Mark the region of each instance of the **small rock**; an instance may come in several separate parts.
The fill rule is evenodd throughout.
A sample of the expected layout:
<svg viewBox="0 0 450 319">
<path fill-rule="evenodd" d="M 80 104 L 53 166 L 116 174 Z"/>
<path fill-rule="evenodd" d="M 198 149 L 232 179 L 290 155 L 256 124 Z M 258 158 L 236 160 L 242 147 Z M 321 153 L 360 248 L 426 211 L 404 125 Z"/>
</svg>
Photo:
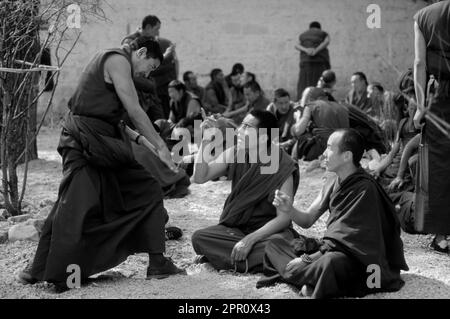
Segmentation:
<svg viewBox="0 0 450 319">
<path fill-rule="evenodd" d="M 8 240 L 8 232 L 0 232 L 0 244 L 3 244 L 7 242 Z"/>
<path fill-rule="evenodd" d="M 15 223 L 19 223 L 24 222 L 32 218 L 33 217 L 32 214 L 23 214 L 25 215 L 14 216 L 9 218 L 9 221 Z"/>
<path fill-rule="evenodd" d="M 50 213 L 53 207 L 51 206 L 47 206 L 39 210 L 39 212 L 36 217 L 39 219 L 46 219 Z"/>
<path fill-rule="evenodd" d="M 1 209 L 0 212 L 0 217 L 4 219 L 7 219 L 9 216 L 10 218 L 10 216 L 7 210 L 5 209 Z"/>
<path fill-rule="evenodd" d="M 50 207 L 54 206 L 55 202 L 51 200 L 47 199 L 43 200 L 42 200 L 39 205 L 42 209 L 43 208 L 47 206 L 51 206 Z"/>
<path fill-rule="evenodd" d="M 26 240 L 33 241 L 39 241 L 39 233 L 35 226 L 33 225 L 20 224 L 14 226 L 9 229 L 8 236 L 10 242 Z"/>
</svg>

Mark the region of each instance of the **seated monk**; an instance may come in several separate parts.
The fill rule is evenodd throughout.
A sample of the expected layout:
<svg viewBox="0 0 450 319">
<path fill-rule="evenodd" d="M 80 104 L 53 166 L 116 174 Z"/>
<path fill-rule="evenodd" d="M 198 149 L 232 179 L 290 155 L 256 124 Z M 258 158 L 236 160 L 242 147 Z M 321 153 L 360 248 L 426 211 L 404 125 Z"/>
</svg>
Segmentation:
<svg viewBox="0 0 450 319">
<path fill-rule="evenodd" d="M 58 151 L 62 155 L 64 177 L 60 186 L 57 201 L 45 223 L 34 260 L 17 278 L 24 284 L 33 284 L 39 281 L 45 281 L 55 284 L 58 290 L 68 289 L 67 280 L 70 275 L 67 271 L 69 265 L 79 265 L 82 283 L 91 276 L 114 267 L 126 260 L 128 256 L 138 253 L 147 253 L 150 257 L 147 278 L 162 278 L 185 272 L 177 267 L 163 255 L 165 251 L 165 224 L 168 217 L 163 202 L 163 196 L 159 183 L 133 157 L 130 138 L 125 138 L 126 132 L 120 121 L 126 112 L 141 134 L 133 142 L 141 143 L 143 135 L 156 149 L 159 157 L 171 170 L 177 170 L 164 141 L 160 138 L 139 103 L 133 80 L 133 72 L 147 74 L 159 66 L 163 58 L 159 44 L 151 38 L 141 37 L 136 40 L 135 49 L 126 48 L 105 50 L 97 54 L 82 72 L 80 81 L 69 103 L 69 112 L 63 125 Z"/>
<path fill-rule="evenodd" d="M 187 122 L 192 122 L 192 119 L 198 118 L 201 114 L 202 103 L 198 97 L 192 93 L 188 92 L 185 85 L 182 82 L 175 80 L 170 82 L 168 88 L 168 92 L 170 99 L 170 114 L 168 120 L 159 120 L 155 123 L 159 128 L 161 137 L 168 142 L 170 148 L 171 146 L 170 141 L 174 128 L 182 126 L 188 129 L 193 139 L 194 133 L 194 125 L 185 127 Z"/>
<path fill-rule="evenodd" d="M 304 90 L 301 103 L 304 108 L 300 118 L 299 112 L 296 113 L 296 122 L 292 128 L 292 133 L 298 140 L 294 146 L 292 154 L 294 159 L 303 159 L 307 161 L 317 160 L 322 155 L 326 148 L 326 144 L 329 137 L 336 129 L 349 128 L 349 121 L 348 112 L 346 108 L 336 102 L 328 101 L 328 97 L 323 90 L 319 88 L 310 87 Z"/>
<path fill-rule="evenodd" d="M 296 142 L 296 138 L 292 134 L 291 129 L 295 122 L 294 114 L 295 112 L 295 103 L 291 101 L 289 92 L 281 88 L 274 91 L 274 101 L 267 107 L 267 111 L 268 111 L 275 115 L 277 119 L 278 128 L 280 129 L 279 146 L 285 150 L 289 155 L 291 152 L 293 147 Z"/>
<path fill-rule="evenodd" d="M 209 262 L 216 270 L 234 270 L 240 272 L 260 272 L 262 268 L 265 245 L 270 238 L 293 239 L 297 234 L 292 228 L 291 222 L 288 216 L 277 211 L 272 204 L 275 190 L 279 188 L 293 197 L 298 187 L 299 177 L 298 166 L 287 154 L 273 143 L 272 129 L 278 130 L 275 117 L 270 112 L 253 110 L 244 120 L 238 131 L 238 144 L 228 149 L 213 161 L 207 162 L 202 156 L 209 142 L 204 140 L 201 145 L 196 159 L 193 178 L 196 183 L 204 183 L 228 173 L 232 183 L 232 190 L 226 201 L 220 218 L 219 225 L 196 231 L 192 237 L 193 247 L 198 256 L 197 262 Z M 250 159 L 252 153 L 262 149 L 267 150 L 271 158 L 266 164 L 259 158 L 251 164 Z M 276 167 L 274 173 L 263 172 L 268 166 Z M 267 129 L 266 133 L 257 129 Z"/>
<path fill-rule="evenodd" d="M 292 207 L 293 199 L 282 191 L 277 191 L 273 204 L 280 212 L 285 214 L 301 227 L 306 229 L 311 227 L 326 211 L 330 212 L 326 231 L 316 251 L 306 251 L 296 250 L 293 242 L 278 238 L 270 240 L 266 247 L 266 254 L 264 260 L 264 276 L 259 280 L 257 287 L 269 286 L 279 281 L 291 284 L 301 289 L 302 294 L 315 298 L 350 297 L 361 297 L 367 294 L 384 291 L 398 291 L 404 284 L 400 274 L 400 270 L 408 270 L 405 260 L 399 225 L 393 204 L 381 186 L 359 166 L 363 151 L 363 138 L 357 131 L 350 129 L 336 131 L 330 136 L 325 154 L 327 170 L 336 174 L 327 180 L 319 195 L 306 212 Z M 379 268 L 375 274 L 370 267 Z M 372 273 L 377 279 L 369 278 Z"/>
<path fill-rule="evenodd" d="M 230 102 L 229 99 L 229 89 L 226 83 L 224 75 L 221 69 L 213 69 L 210 74 L 211 81 L 205 88 L 205 93 L 204 106 L 207 113 L 212 114 L 221 114 L 225 112 Z"/>
<path fill-rule="evenodd" d="M 247 101 L 247 109 L 248 111 L 257 110 L 266 110 L 270 102 L 264 95 L 264 93 L 260 86 L 258 82 L 254 81 L 246 83 L 243 87 L 244 87 L 244 94 Z"/>
<path fill-rule="evenodd" d="M 409 116 L 401 120 L 399 126 L 393 146 L 389 154 L 381 160 L 379 164 L 371 173 L 378 178 L 383 187 L 387 187 L 398 174 L 401 159 L 405 148 L 409 141 L 416 136 L 419 132 L 415 129 L 413 121 L 414 115 L 416 111 L 416 105 L 414 98 L 410 98 L 408 109 Z M 396 203 L 401 195 L 402 191 L 412 191 L 414 188 L 414 182 L 406 170 L 406 174 L 402 174 L 402 188 L 398 191 L 391 188 L 389 192 L 392 200 Z"/>
</svg>

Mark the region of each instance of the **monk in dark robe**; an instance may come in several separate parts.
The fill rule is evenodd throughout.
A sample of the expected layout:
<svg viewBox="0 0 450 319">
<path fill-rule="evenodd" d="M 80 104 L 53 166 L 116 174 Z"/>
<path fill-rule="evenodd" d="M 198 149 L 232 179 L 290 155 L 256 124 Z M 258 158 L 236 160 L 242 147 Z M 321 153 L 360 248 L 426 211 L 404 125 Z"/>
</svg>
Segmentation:
<svg viewBox="0 0 450 319">
<path fill-rule="evenodd" d="M 307 161 L 317 160 L 322 155 L 326 148 L 326 144 L 329 137 L 336 129 L 345 128 L 349 128 L 349 121 L 348 112 L 345 107 L 335 102 L 329 101 L 324 91 L 319 88 L 309 87 L 304 92 L 301 103 L 304 107 L 303 112 L 300 117 L 298 113 L 296 122 L 292 128 L 293 135 L 298 139 L 293 149 L 293 159 L 303 159 Z"/>
<path fill-rule="evenodd" d="M 400 164 L 404 149 L 411 139 L 415 137 L 420 132 L 414 128 L 413 118 L 416 110 L 416 102 L 411 97 L 408 109 L 409 117 L 403 118 L 400 122 L 399 126 L 393 146 L 391 150 L 387 155 L 371 173 L 371 174 L 379 179 L 380 184 L 388 190 L 388 193 L 393 201 L 397 204 L 398 200 L 401 196 L 403 191 L 414 191 L 414 183 L 408 170 L 404 170 L 402 174 L 402 186 L 400 189 L 396 188 L 388 187 L 397 176 L 400 168 Z"/>
<path fill-rule="evenodd" d="M 160 116 L 160 112 L 162 112 L 164 120 L 168 118 L 170 113 L 170 107 L 169 103 L 170 99 L 167 91 L 168 85 L 172 80 L 176 80 L 178 77 L 179 64 L 175 50 L 175 45 L 169 40 L 159 36 L 161 26 L 161 22 L 159 18 L 153 15 L 148 15 L 143 19 L 140 30 L 125 37 L 121 44 L 128 44 L 133 41 L 138 37 L 143 36 L 154 38 L 159 44 L 163 53 L 164 59 L 159 68 L 151 72 L 146 78 L 148 81 L 141 79 L 142 75 L 137 75 L 135 79 L 135 85 L 137 81 L 138 83 L 136 87 L 140 96 L 141 94 L 142 85 L 151 86 L 151 101 L 157 101 L 156 105 L 152 103 L 151 105 L 150 114 Z"/>
<path fill-rule="evenodd" d="M 310 228 L 328 209 L 330 214 L 324 236 L 317 251 L 306 251 L 296 250 L 292 242 L 277 238 L 270 241 L 266 246 L 266 254 L 264 260 L 264 275 L 257 284 L 258 287 L 267 286 L 279 281 L 288 283 L 300 288 L 303 294 L 315 298 L 327 298 L 349 296 L 361 297 L 369 293 L 385 291 L 398 291 L 404 284 L 400 274 L 400 270 L 408 270 L 405 260 L 399 225 L 392 202 L 379 184 L 358 165 L 364 152 L 362 136 L 353 129 L 336 131 L 330 137 L 325 155 L 327 170 L 337 174 L 327 180 L 320 194 L 306 212 L 292 208 L 292 198 L 281 191 L 277 191 L 273 205 L 283 213 L 289 216 L 302 228 Z"/>
<path fill-rule="evenodd" d="M 292 102 L 290 98 L 290 94 L 284 89 L 281 88 L 274 91 L 274 101 L 267 108 L 267 110 L 276 116 L 278 128 L 280 129 L 279 146 L 285 150 L 290 155 L 293 147 L 296 142 L 296 138 L 292 134 L 292 127 L 295 123 L 294 115 L 296 106 L 294 102 Z"/>
<path fill-rule="evenodd" d="M 225 203 L 218 225 L 196 231 L 192 237 L 193 247 L 198 256 L 197 262 L 209 262 L 216 270 L 234 270 L 240 272 L 261 272 L 265 245 L 270 238 L 283 238 L 289 240 L 294 238 L 296 234 L 287 215 L 279 213 L 272 204 L 274 191 L 279 188 L 293 196 L 297 190 L 299 179 L 298 166 L 286 153 L 274 144 L 271 129 L 277 130 L 276 118 L 270 112 L 254 110 L 246 117 L 238 131 L 238 142 L 236 147 L 231 147 L 213 161 L 207 161 L 202 158 L 203 151 L 207 145 L 207 137 L 202 143 L 195 162 L 194 179 L 195 183 L 203 183 L 228 173 L 232 183 L 232 190 Z M 252 152 L 262 148 L 269 151 L 270 160 L 264 164 L 261 158 L 254 161 L 250 161 Z M 263 172 L 270 166 L 276 169 L 272 172 Z M 266 128 L 266 133 L 256 130 Z"/>
<path fill-rule="evenodd" d="M 136 40 L 136 51 L 125 48 L 105 50 L 97 54 L 84 70 L 75 92 L 69 102 L 70 111 L 64 123 L 58 150 L 62 157 L 64 177 L 60 186 L 57 201 L 46 221 L 33 262 L 18 277 L 21 282 L 31 284 L 41 281 L 53 282 L 58 289 L 68 289 L 68 265 L 78 265 L 82 283 L 91 276 L 114 267 L 126 260 L 128 256 L 137 253 L 149 253 L 149 265 L 146 278 L 161 278 L 185 272 L 174 265 L 171 260 L 164 257 L 165 245 L 165 224 L 168 218 L 163 203 L 163 194 L 157 181 L 134 159 L 130 139 L 126 136 L 124 128 L 119 122 L 126 112 L 140 133 L 134 142 L 139 143 L 143 135 L 156 148 L 159 158 L 171 169 L 176 172 L 176 167 L 164 142 L 156 132 L 139 104 L 132 76 L 137 73 L 147 74 L 158 67 L 163 59 L 159 44 L 151 38 L 141 37 Z"/>
<path fill-rule="evenodd" d="M 418 109 L 414 118 L 415 127 L 422 128 L 422 139 L 419 151 L 419 171 L 416 189 L 416 203 L 415 225 L 417 230 L 429 234 L 436 234 L 431 245 L 437 252 L 450 253 L 450 246 L 446 237 L 450 234 L 450 166 L 448 162 L 450 155 L 450 140 L 446 132 L 439 128 L 426 116 L 428 112 L 450 124 L 450 1 L 440 1 L 422 9 L 414 16 L 415 50 L 414 78 Z"/>
<path fill-rule="evenodd" d="M 368 98 L 367 93 L 368 81 L 366 75 L 362 72 L 355 72 L 351 78 L 351 85 L 352 87 L 347 96 L 345 100 L 346 103 L 353 105 L 365 112 L 369 111 L 371 107 L 370 99 Z"/>
<path fill-rule="evenodd" d="M 331 68 L 330 63 L 330 57 L 328 47 L 330 43 L 330 37 L 328 33 L 322 30 L 319 22 L 315 21 L 310 24 L 310 25 L 308 30 L 302 33 L 299 37 L 299 43 L 295 46 L 296 50 L 300 51 L 300 69 L 297 90 L 297 98 L 300 100 L 304 90 L 308 87 L 316 85 L 323 72 Z"/>
<path fill-rule="evenodd" d="M 221 69 L 213 69 L 210 74 L 211 81 L 205 88 L 205 95 L 204 106 L 207 113 L 214 114 L 220 114 L 224 113 L 227 109 L 230 103 L 229 98 L 228 87 L 225 80 L 224 75 Z"/>
</svg>

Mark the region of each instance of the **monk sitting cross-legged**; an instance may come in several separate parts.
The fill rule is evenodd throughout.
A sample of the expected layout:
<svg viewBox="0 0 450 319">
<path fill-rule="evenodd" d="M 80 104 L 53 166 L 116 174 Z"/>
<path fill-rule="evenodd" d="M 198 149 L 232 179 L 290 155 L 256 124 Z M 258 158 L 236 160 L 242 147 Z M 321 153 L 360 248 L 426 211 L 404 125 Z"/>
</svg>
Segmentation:
<svg viewBox="0 0 450 319">
<path fill-rule="evenodd" d="M 292 197 L 281 191 L 276 193 L 274 204 L 279 212 L 286 214 L 302 228 L 310 228 L 328 209 L 330 213 L 326 231 L 316 250 L 303 253 L 296 250 L 292 242 L 279 238 L 271 239 L 266 246 L 266 254 L 264 260 L 264 277 L 257 283 L 258 287 L 271 285 L 279 281 L 286 282 L 302 289 L 302 294 L 316 298 L 325 298 L 347 296 L 359 296 L 382 291 L 398 291 L 404 283 L 400 276 L 400 270 L 408 270 L 404 257 L 403 246 L 400 236 L 400 228 L 392 202 L 379 184 L 367 173 L 359 165 L 363 152 L 363 138 L 359 133 L 351 129 L 345 129 L 335 132 L 330 136 L 325 154 L 327 170 L 337 174 L 329 178 L 319 195 L 306 212 L 292 208 Z M 371 281 L 369 277 L 374 271 L 378 279 Z"/>
<path fill-rule="evenodd" d="M 232 190 L 225 203 L 218 225 L 196 231 L 192 237 L 193 248 L 198 255 L 197 261 L 209 262 L 216 270 L 235 270 L 239 272 L 258 272 L 262 270 L 265 245 L 272 238 L 291 240 L 297 235 L 292 228 L 290 217 L 278 211 L 272 204 L 276 188 L 280 189 L 293 197 L 298 187 L 299 177 L 297 164 L 282 150 L 272 141 L 275 137 L 271 129 L 277 133 L 277 121 L 274 115 L 267 111 L 253 110 L 244 119 L 238 130 L 237 145 L 229 148 L 225 152 L 209 162 L 204 160 L 203 155 L 209 141 L 203 140 L 196 158 L 194 172 L 194 182 L 199 183 L 204 183 L 226 174 L 232 181 Z M 266 164 L 258 157 L 256 161 L 251 160 L 253 150 L 264 148 L 270 153 L 270 163 Z M 264 168 L 275 167 L 273 172 L 265 172 Z M 252 138 L 252 129 L 255 134 Z"/>
</svg>

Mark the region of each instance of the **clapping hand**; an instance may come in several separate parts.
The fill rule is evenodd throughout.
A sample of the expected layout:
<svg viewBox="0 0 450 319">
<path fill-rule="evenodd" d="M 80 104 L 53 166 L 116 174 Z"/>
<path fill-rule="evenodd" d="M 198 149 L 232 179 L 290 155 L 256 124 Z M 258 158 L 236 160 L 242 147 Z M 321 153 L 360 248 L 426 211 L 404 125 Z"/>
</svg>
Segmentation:
<svg viewBox="0 0 450 319">
<path fill-rule="evenodd" d="M 278 210 L 286 214 L 290 214 L 293 208 L 293 202 L 292 198 L 279 190 L 276 190 L 274 199 L 273 204 L 277 209 Z"/>
</svg>

